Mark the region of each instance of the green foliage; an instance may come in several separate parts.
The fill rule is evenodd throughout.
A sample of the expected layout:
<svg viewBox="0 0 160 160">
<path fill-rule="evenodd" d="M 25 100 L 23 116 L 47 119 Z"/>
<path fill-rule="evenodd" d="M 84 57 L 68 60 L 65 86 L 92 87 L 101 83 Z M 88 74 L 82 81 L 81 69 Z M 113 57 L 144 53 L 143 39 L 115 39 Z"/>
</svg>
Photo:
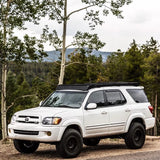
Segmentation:
<svg viewBox="0 0 160 160">
<path fill-rule="evenodd" d="M 93 49 L 94 50 L 98 50 L 103 47 L 104 47 L 105 43 L 101 42 L 99 39 L 98 35 L 96 34 L 90 34 L 86 32 L 83 33 L 78 31 L 75 36 L 72 45 L 81 50 L 85 50 L 86 53 L 91 53 Z"/>
<path fill-rule="evenodd" d="M 51 45 L 57 50 L 62 47 L 62 40 L 59 38 L 57 33 L 56 30 L 53 30 L 51 34 L 49 31 L 49 26 L 48 28 L 47 24 L 43 30 L 43 34 L 42 32 L 41 38 L 43 39 L 44 43 L 45 41 L 49 41 L 50 46 Z"/>
<path fill-rule="evenodd" d="M 71 12 L 65 17 L 64 17 L 65 1 L 68 2 L 68 0 L 50 0 L 46 1 L 42 1 L 44 2 L 40 5 L 44 8 L 43 9 L 41 12 L 41 16 L 45 16 L 47 14 L 51 20 L 55 20 L 59 23 L 61 23 L 65 20 L 69 20 L 69 19 L 73 13 L 80 12 L 80 11 L 85 10 L 86 12 L 84 15 L 84 20 L 88 21 L 91 28 L 92 29 L 94 29 L 96 25 L 102 25 L 103 22 L 100 17 L 105 16 L 107 16 L 109 13 L 110 12 L 114 15 L 120 18 L 123 18 L 122 14 L 122 10 L 120 10 L 121 7 L 125 5 L 127 5 L 131 3 L 131 0 L 118 0 L 114 1 L 112 0 L 108 1 L 104 0 L 81 0 L 84 6 L 83 8 L 80 8 Z"/>
<path fill-rule="evenodd" d="M 21 73 L 17 76 L 17 80 L 15 81 L 17 81 L 17 85 L 21 85 L 25 80 L 24 73 L 23 72 L 19 72 Z"/>
<path fill-rule="evenodd" d="M 14 76 L 13 72 L 9 71 L 8 73 L 7 84 L 7 106 L 8 106 L 13 102 L 16 97 L 15 91 L 16 91 L 18 86 L 17 86 L 15 74 Z"/>
<path fill-rule="evenodd" d="M 40 80 L 37 76 L 33 81 L 32 86 L 33 84 L 33 91 L 35 92 L 39 99 L 44 100 L 47 96 L 48 98 L 48 95 L 52 93 L 54 88 L 53 87 L 51 84 L 46 81 L 44 81 Z"/>
<path fill-rule="evenodd" d="M 151 41 L 146 41 L 146 44 L 143 44 L 141 47 L 142 52 L 144 56 L 144 58 L 146 58 L 152 53 L 157 53 L 159 50 L 159 46 L 158 41 L 154 40 L 152 36 L 150 40 Z"/>
<path fill-rule="evenodd" d="M 143 63 L 143 56 L 140 49 L 136 43 L 137 42 L 133 41 L 130 46 L 129 50 L 126 52 L 125 57 L 126 63 L 125 76 L 125 80 L 128 81 L 136 81 L 140 82 L 140 79 L 143 73 L 142 72 L 141 66 Z"/>
<path fill-rule="evenodd" d="M 12 116 L 14 112 L 24 109 L 33 107 L 36 105 L 34 104 L 33 103 L 33 99 L 37 99 L 35 95 L 33 94 L 31 86 L 27 82 L 23 73 L 21 73 L 18 75 L 10 71 L 8 74 L 7 79 L 7 122 L 9 122 L 11 117 Z M 34 101 L 35 103 L 35 100 Z"/>
<path fill-rule="evenodd" d="M 43 49 L 43 46 L 40 40 L 38 40 L 34 37 L 28 37 L 28 35 L 25 35 L 23 41 L 14 35 L 13 31 L 15 28 L 20 29 L 25 29 L 23 28 L 25 21 L 31 21 L 35 23 L 40 19 L 38 15 L 39 11 L 39 0 L 10 0 L 2 0 L 0 4 L 0 47 L 0 62 L 3 63 L 7 63 L 7 61 L 14 61 L 18 63 L 22 63 L 27 59 L 35 60 L 39 58 L 41 58 L 46 55 Z M 38 52 L 39 54 L 36 53 Z"/>
<path fill-rule="evenodd" d="M 111 54 L 108 58 L 106 64 L 106 72 L 108 79 L 108 81 L 125 81 L 125 76 L 126 62 L 124 57 L 125 55 L 125 53 L 124 53 L 119 50 L 116 52 Z"/>
<path fill-rule="evenodd" d="M 4 53 L 0 55 L 0 62 L 2 63 L 6 63 L 8 61 L 14 61 L 18 64 L 21 64 L 27 60 L 35 60 L 40 59 L 44 56 L 46 56 L 46 54 L 43 50 L 43 45 L 42 47 L 41 42 L 34 37 L 28 37 L 28 35 L 25 35 L 24 37 L 24 41 L 20 40 L 18 37 L 14 36 L 13 37 L 13 33 L 9 35 L 8 39 L 6 39 L 5 45 L 3 39 L 0 40 L 2 45 L 2 48 L 0 48 L 1 53 Z M 2 35 L 2 31 L 0 29 L 0 35 Z"/>
<path fill-rule="evenodd" d="M 148 56 L 149 57 L 144 59 L 144 65 L 143 63 L 142 67 L 144 71 L 144 76 L 142 80 L 143 84 L 146 86 L 146 90 L 148 94 L 149 98 L 153 105 L 154 103 L 155 105 L 155 96 L 156 94 L 160 95 L 160 84 L 159 86 L 160 78 L 160 53 L 152 53 Z M 158 101 L 158 106 L 160 105 L 160 101 Z"/>
<path fill-rule="evenodd" d="M 85 52 L 86 54 L 85 50 L 81 50 L 81 52 L 74 54 L 73 52 L 70 56 L 70 60 L 66 66 L 66 74 L 65 83 L 67 84 L 80 83 L 97 82 L 102 81 L 103 78 L 102 77 L 103 74 L 105 69 L 103 64 L 102 62 L 102 58 L 101 56 L 97 57 L 94 55 L 89 55 L 91 54 L 86 55 Z"/>
<path fill-rule="evenodd" d="M 114 53 L 110 56 L 109 57 L 106 63 L 107 67 L 107 74 L 109 78 L 110 81 L 135 81 L 140 82 L 141 77 L 143 77 L 143 71 L 141 67 L 141 66 L 143 63 L 143 59 L 144 57 L 142 53 L 141 48 L 137 45 L 135 41 L 134 41 L 130 44 L 130 48 L 124 53 L 119 51 L 116 53 Z"/>
<path fill-rule="evenodd" d="M 24 24 L 25 21 L 32 21 L 36 22 L 37 18 L 39 21 L 39 16 L 37 14 L 39 10 L 38 11 L 39 4 L 39 0 L 5 0 L 1 0 L 0 3 L 0 11 L 1 9 L 0 16 L 0 27 L 5 23 L 7 23 L 4 21 L 7 21 L 8 27 L 12 30 L 16 27 L 22 28 Z"/>
<path fill-rule="evenodd" d="M 105 16 L 107 16 L 110 12 L 114 15 L 118 17 L 122 18 L 122 12 L 120 9 L 122 6 L 127 5 L 132 2 L 130 1 L 132 0 L 118 0 L 114 1 L 112 0 L 108 1 L 104 0 L 81 0 L 81 1 L 84 5 L 84 7 L 78 9 L 71 12 L 66 15 L 65 16 L 64 12 L 67 12 L 67 7 L 65 7 L 65 3 L 67 6 L 68 0 L 48 0 L 46 1 L 42 1 L 41 5 L 40 5 L 42 8 L 40 12 L 39 11 L 40 16 L 44 16 L 48 15 L 49 19 L 57 21 L 59 23 L 61 23 L 65 21 L 69 21 L 71 16 L 76 13 L 84 10 L 86 12 L 84 15 L 84 20 L 88 21 L 90 26 L 92 30 L 93 28 L 94 30 L 97 25 L 102 25 L 103 22 L 100 17 Z M 51 45 L 57 50 L 61 48 L 62 48 L 62 41 L 64 41 L 64 38 L 63 40 L 58 36 L 57 31 L 52 29 L 52 32 L 49 32 L 49 26 L 48 28 L 47 24 L 43 30 L 43 33 L 41 37 L 44 41 L 49 41 L 50 45 Z M 87 33 L 82 34 L 82 33 L 78 31 L 75 36 L 76 41 L 79 37 L 84 40 L 90 37 L 91 36 Z M 93 36 L 92 34 L 92 40 L 98 38 L 96 34 L 94 34 Z M 75 41 L 70 44 L 70 45 L 75 46 Z M 100 41 L 98 40 L 97 44 Z M 83 48 L 83 43 L 82 46 Z"/>
</svg>

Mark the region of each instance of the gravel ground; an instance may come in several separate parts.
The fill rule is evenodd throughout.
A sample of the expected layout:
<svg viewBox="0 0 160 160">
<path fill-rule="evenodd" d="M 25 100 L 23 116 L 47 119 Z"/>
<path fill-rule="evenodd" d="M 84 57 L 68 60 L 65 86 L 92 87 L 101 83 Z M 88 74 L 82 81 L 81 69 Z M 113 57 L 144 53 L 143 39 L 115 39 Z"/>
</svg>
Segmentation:
<svg viewBox="0 0 160 160">
<path fill-rule="evenodd" d="M 94 159 L 113 156 L 128 154 L 138 153 L 142 153 L 150 151 L 156 151 L 160 150 L 160 142 L 159 138 L 157 139 L 147 138 L 147 139 L 143 148 L 141 149 L 135 150 L 127 149 L 125 144 L 123 140 L 115 139 L 111 139 L 101 140 L 100 144 L 99 145 L 94 147 L 90 147 L 84 146 L 82 151 L 80 155 L 76 158 L 74 159 L 79 160 L 83 160 Z M 54 160 L 61 159 L 61 158 L 57 153 L 54 145 L 45 144 L 41 144 L 36 152 L 32 154 L 22 154 L 16 151 L 14 147 L 12 142 L 10 142 L 6 144 L 2 144 L 2 142 L 0 142 L 0 160 L 38 160 Z"/>
<path fill-rule="evenodd" d="M 108 157 L 103 157 L 96 159 L 98 158 L 94 159 L 90 159 L 93 160 L 160 160 L 159 152 L 160 152 L 160 151 L 148 151 L 150 152 L 142 152 L 130 154 L 121 155 Z"/>
</svg>

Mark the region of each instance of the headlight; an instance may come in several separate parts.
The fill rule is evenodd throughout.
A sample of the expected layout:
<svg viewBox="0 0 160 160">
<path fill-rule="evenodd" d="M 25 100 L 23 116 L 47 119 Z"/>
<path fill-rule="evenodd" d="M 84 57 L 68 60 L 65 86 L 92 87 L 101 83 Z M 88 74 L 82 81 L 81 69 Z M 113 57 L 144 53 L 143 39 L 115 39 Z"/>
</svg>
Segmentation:
<svg viewBox="0 0 160 160">
<path fill-rule="evenodd" d="M 58 125 L 61 121 L 62 119 L 59 117 L 47 117 L 43 119 L 42 124 L 45 125 Z"/>
<path fill-rule="evenodd" d="M 15 123 L 16 121 L 16 115 L 14 114 L 11 119 L 11 124 Z"/>
</svg>

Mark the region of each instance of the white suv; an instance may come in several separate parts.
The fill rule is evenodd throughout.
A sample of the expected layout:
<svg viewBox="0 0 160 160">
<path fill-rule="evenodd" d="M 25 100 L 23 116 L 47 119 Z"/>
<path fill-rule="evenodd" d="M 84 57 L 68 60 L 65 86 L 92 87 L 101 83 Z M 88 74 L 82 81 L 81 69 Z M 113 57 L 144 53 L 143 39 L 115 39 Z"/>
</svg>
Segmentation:
<svg viewBox="0 0 160 160">
<path fill-rule="evenodd" d="M 99 144 L 100 139 L 110 137 L 121 137 L 125 139 L 127 147 L 135 149 L 142 147 L 145 141 L 145 133 L 147 129 L 154 127 L 155 119 L 152 114 L 153 108 L 148 101 L 144 91 L 144 87 L 140 86 L 134 82 L 128 83 L 124 82 L 118 83 L 102 83 L 94 84 L 72 85 L 59 85 L 54 93 L 49 96 L 46 100 L 41 103 L 39 107 L 20 111 L 14 114 L 8 127 L 8 133 L 10 138 L 13 139 L 15 148 L 22 153 L 31 153 L 37 150 L 39 143 L 48 143 L 55 144 L 58 152 L 62 157 L 76 157 L 81 151 L 83 144 L 91 146 Z"/>
</svg>

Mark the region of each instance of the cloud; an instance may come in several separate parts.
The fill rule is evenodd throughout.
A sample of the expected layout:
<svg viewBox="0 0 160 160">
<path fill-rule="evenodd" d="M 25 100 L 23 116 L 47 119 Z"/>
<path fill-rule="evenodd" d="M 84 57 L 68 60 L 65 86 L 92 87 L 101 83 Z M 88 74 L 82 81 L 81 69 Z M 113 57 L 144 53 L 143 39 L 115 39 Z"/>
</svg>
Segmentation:
<svg viewBox="0 0 160 160">
<path fill-rule="evenodd" d="M 152 16 L 147 12 L 142 12 L 138 11 L 135 15 L 130 17 L 130 22 L 136 24 L 140 24 L 140 25 L 148 22 L 152 20 Z"/>
</svg>

